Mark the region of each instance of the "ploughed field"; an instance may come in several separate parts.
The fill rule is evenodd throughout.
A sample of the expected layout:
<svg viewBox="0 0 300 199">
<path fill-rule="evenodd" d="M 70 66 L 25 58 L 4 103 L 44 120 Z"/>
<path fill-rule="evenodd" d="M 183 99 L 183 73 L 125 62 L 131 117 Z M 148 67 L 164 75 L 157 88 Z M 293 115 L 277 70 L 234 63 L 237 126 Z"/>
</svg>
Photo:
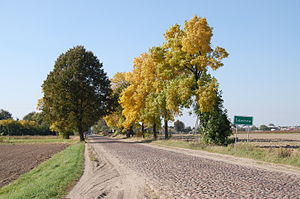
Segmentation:
<svg viewBox="0 0 300 199">
<path fill-rule="evenodd" d="M 299 142 L 300 144 L 300 131 L 294 132 L 288 132 L 283 131 L 279 132 L 249 132 L 249 141 L 253 141 L 251 142 L 257 141 L 266 142 L 270 141 L 277 142 Z M 172 137 L 174 139 L 192 141 L 192 140 L 196 140 L 200 137 L 198 135 L 190 134 L 173 134 Z M 240 141 L 247 141 L 247 132 L 238 132 L 237 136 Z M 234 131 L 232 137 L 230 138 L 235 138 L 235 133 Z M 161 139 L 163 139 L 164 138 L 162 134 Z"/>
<path fill-rule="evenodd" d="M 280 132 L 249 132 L 249 140 L 248 137 L 247 132 L 242 132 L 244 133 L 238 132 L 237 137 L 239 142 L 248 142 L 252 143 L 256 146 L 262 148 L 278 148 L 280 147 L 294 149 L 299 149 L 300 147 L 300 133 L 299 131 L 291 132 L 282 131 Z M 196 141 L 200 138 L 199 137 L 198 135 L 184 134 L 174 134 L 173 136 L 172 134 L 172 139 L 177 140 L 192 141 Z M 235 138 L 235 134 L 232 134 L 231 138 Z M 163 136 L 161 136 L 161 139 L 163 139 Z"/>
<path fill-rule="evenodd" d="M 131 143 L 114 140 L 102 137 L 93 137 L 94 141 L 93 145 L 100 144 L 111 155 L 115 157 L 124 165 L 130 168 L 140 175 L 145 177 L 158 191 L 169 198 L 183 198 L 187 199 L 208 198 L 299 198 L 300 194 L 300 176 L 286 173 L 237 164 L 233 164 L 195 156 L 160 149 L 151 147 L 138 143 Z"/>
<path fill-rule="evenodd" d="M 69 144 L 1 144 L 0 147 L 0 187 L 5 185 L 18 178 L 22 174 L 27 172 L 35 167 L 42 162 L 48 159 L 57 152 L 61 151 L 66 148 Z"/>
</svg>

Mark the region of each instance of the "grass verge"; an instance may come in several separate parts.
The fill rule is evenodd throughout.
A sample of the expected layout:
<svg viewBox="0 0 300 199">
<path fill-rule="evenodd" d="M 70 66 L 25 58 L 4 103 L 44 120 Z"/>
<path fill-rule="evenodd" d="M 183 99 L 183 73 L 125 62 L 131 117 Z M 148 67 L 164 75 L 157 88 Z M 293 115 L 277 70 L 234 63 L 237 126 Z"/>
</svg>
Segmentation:
<svg viewBox="0 0 300 199">
<path fill-rule="evenodd" d="M 1 188 L 0 189 L 0 199 L 29 199 L 27 198 L 36 199 L 55 199 L 60 198 L 66 194 L 67 190 L 82 174 L 84 166 L 84 143 L 77 143 L 70 146 L 63 151 L 56 154 L 51 158 L 29 172 L 22 175 L 16 180 L 10 184 Z"/>
<path fill-rule="evenodd" d="M 233 144 L 226 146 L 220 146 L 208 145 L 198 142 L 190 142 L 174 140 L 158 140 L 151 143 L 162 146 L 167 146 L 183 148 L 197 150 L 202 150 L 210 152 L 225 154 L 230 155 L 258 160 L 267 162 L 283 164 L 295 166 L 300 167 L 300 151 L 299 149 L 275 148 L 263 149 L 255 147 L 252 143 L 240 143 L 233 145 Z"/>
<path fill-rule="evenodd" d="M 59 137 L 53 136 L 0 136 L 0 144 L 26 144 L 45 143 L 74 143 L 78 141 L 74 138 L 70 139 L 64 139 Z"/>
</svg>

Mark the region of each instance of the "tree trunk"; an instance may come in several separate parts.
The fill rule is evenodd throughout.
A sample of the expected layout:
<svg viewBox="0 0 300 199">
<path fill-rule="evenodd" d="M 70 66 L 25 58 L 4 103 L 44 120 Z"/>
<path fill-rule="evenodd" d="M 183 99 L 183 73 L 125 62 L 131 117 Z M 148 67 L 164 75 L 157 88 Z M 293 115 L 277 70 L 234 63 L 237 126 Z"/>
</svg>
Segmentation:
<svg viewBox="0 0 300 199">
<path fill-rule="evenodd" d="M 165 135 L 165 139 L 168 139 L 169 135 L 168 137 L 168 121 L 166 118 L 164 121 Z"/>
<path fill-rule="evenodd" d="M 60 136 L 64 139 L 69 139 L 70 137 L 69 138 L 69 133 L 59 133 Z"/>
<path fill-rule="evenodd" d="M 78 126 L 78 130 L 80 138 L 80 141 L 85 141 L 84 134 L 83 130 L 81 126 Z"/>
<path fill-rule="evenodd" d="M 134 134 L 133 130 L 133 126 L 131 126 L 129 130 L 129 138 L 131 136 L 132 138 Z"/>
<path fill-rule="evenodd" d="M 141 127 L 142 133 L 142 137 L 145 138 L 145 133 L 144 124 L 142 123 Z"/>
<path fill-rule="evenodd" d="M 156 123 L 154 123 L 153 128 L 153 135 L 155 140 L 157 140 L 157 136 L 156 127 Z"/>
<path fill-rule="evenodd" d="M 79 131 L 80 141 L 85 141 L 84 135 L 82 131 L 80 133 Z"/>
</svg>

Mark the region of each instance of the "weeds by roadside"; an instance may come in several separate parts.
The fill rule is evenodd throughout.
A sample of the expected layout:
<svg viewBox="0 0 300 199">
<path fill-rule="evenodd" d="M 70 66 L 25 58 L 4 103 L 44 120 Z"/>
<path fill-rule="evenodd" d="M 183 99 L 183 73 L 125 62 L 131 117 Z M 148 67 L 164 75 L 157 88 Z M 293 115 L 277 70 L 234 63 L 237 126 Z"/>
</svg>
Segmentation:
<svg viewBox="0 0 300 199">
<path fill-rule="evenodd" d="M 274 163 L 285 164 L 300 167 L 300 149 L 293 150 L 288 148 L 279 147 L 281 148 L 274 148 L 264 149 L 256 147 L 253 143 L 243 143 L 231 144 L 227 146 L 208 145 L 201 142 L 190 142 L 175 140 L 158 140 L 151 143 L 163 146 L 167 146 L 183 148 L 197 150 L 202 150 L 210 152 L 218 153 L 248 158 L 269 162 Z"/>
<path fill-rule="evenodd" d="M 88 148 L 88 152 L 90 160 L 92 161 L 99 162 L 99 160 L 95 157 L 94 152 L 92 148 Z"/>
</svg>

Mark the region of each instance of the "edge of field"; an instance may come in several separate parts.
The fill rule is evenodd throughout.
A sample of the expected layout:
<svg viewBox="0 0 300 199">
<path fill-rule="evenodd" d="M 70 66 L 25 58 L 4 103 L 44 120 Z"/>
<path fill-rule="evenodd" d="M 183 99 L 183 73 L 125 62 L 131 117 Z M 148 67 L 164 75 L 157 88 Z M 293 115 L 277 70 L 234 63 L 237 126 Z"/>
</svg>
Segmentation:
<svg viewBox="0 0 300 199">
<path fill-rule="evenodd" d="M 280 149 L 263 149 L 257 148 L 253 145 L 249 143 L 241 143 L 224 146 L 205 145 L 200 143 L 190 143 L 185 141 L 171 140 L 160 140 L 151 142 L 151 144 L 159 146 L 179 148 L 204 151 L 212 153 L 223 154 L 233 156 L 235 157 L 246 158 L 266 162 L 275 164 L 279 164 L 292 166 L 296 169 L 300 169 L 300 150 L 293 152 L 292 150 L 279 148 Z"/>
<path fill-rule="evenodd" d="M 266 163 L 285 166 L 290 167 L 295 170 L 300 170 L 300 149 L 295 150 L 284 148 L 276 148 L 264 149 L 255 147 L 252 143 L 241 142 L 236 144 L 231 144 L 227 146 L 222 146 L 205 144 L 198 141 L 194 142 L 190 142 L 182 140 L 171 140 L 173 139 L 165 140 L 159 140 L 136 138 L 137 137 L 131 138 L 124 138 L 118 137 L 126 141 L 138 141 L 142 143 L 164 147 L 170 148 L 187 149 L 193 151 L 202 151 L 211 153 L 216 154 L 228 155 L 233 157 L 244 158 L 253 160 L 258 161 L 262 161 L 258 164 Z"/>
<path fill-rule="evenodd" d="M 78 139 L 77 137 L 71 137 L 71 139 L 64 139 L 57 136 L 0 136 L 0 144 L 34 144 L 39 143 L 43 144 L 50 143 L 75 143 L 79 140 Z"/>
<path fill-rule="evenodd" d="M 29 198 L 38 199 L 55 199 L 60 198 L 66 195 L 71 186 L 73 186 L 83 173 L 84 165 L 84 156 L 85 144 L 81 142 L 76 143 L 71 145 L 64 150 L 54 155 L 49 159 L 39 165 L 35 168 L 28 172 L 22 175 L 17 179 L 9 184 L 5 186 L 0 188 L 0 199 L 25 199 Z"/>
</svg>

